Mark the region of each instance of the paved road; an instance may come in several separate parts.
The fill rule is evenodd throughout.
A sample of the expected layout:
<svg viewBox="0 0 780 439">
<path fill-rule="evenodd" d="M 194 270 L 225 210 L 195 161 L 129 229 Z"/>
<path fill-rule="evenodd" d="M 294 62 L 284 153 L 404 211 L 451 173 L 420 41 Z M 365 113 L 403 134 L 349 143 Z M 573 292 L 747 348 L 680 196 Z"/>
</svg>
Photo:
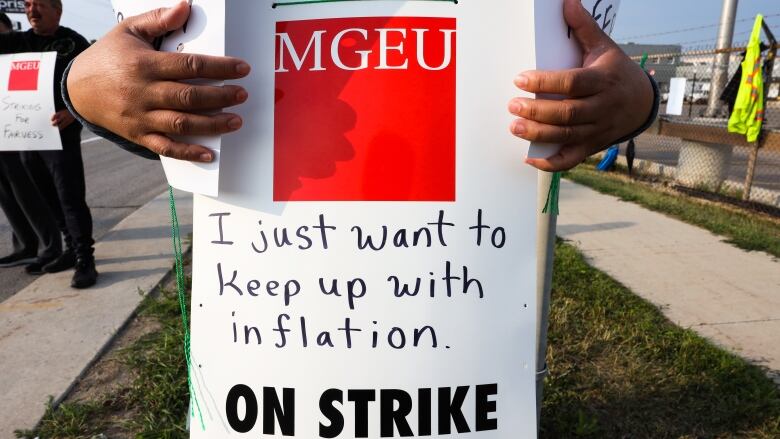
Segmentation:
<svg viewBox="0 0 780 439">
<path fill-rule="evenodd" d="M 87 189 L 87 201 L 92 211 L 95 229 L 94 235 L 97 240 L 124 218 L 162 192 L 166 188 L 165 177 L 159 162 L 142 159 L 124 151 L 104 140 L 84 142 L 82 149 L 84 158 Z M 34 278 L 26 274 L 22 267 L 0 269 L 0 302 L 6 299 L 29 284 Z M 10 228 L 4 215 L 0 209 L 0 255 L 5 255 L 11 252 L 11 241 Z M 92 137 L 92 133 L 84 132 L 84 139 Z"/>
</svg>

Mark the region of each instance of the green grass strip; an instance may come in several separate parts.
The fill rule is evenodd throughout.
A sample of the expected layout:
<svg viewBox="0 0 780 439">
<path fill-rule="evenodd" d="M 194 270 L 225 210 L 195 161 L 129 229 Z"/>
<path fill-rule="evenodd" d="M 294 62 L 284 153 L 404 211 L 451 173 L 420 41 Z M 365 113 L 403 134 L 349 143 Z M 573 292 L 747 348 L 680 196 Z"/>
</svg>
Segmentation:
<svg viewBox="0 0 780 439">
<path fill-rule="evenodd" d="M 597 172 L 591 165 L 581 165 L 563 176 L 572 181 L 589 187 L 601 193 L 618 197 L 622 200 L 635 203 L 653 211 L 661 213 L 699 227 L 726 238 L 727 242 L 748 251 L 763 251 L 776 257 L 780 257 L 780 224 L 752 213 L 692 199 L 684 195 L 668 193 L 654 188 L 648 184 L 628 180 L 609 173 Z"/>
<path fill-rule="evenodd" d="M 588 265 L 583 257 L 573 246 L 559 242 L 556 251 L 550 321 L 548 360 L 550 374 L 546 380 L 541 426 L 541 438 L 689 438 L 780 438 L 780 391 L 761 369 L 715 346 L 691 330 L 682 329 L 668 321 L 659 310 L 604 273 Z"/>
</svg>

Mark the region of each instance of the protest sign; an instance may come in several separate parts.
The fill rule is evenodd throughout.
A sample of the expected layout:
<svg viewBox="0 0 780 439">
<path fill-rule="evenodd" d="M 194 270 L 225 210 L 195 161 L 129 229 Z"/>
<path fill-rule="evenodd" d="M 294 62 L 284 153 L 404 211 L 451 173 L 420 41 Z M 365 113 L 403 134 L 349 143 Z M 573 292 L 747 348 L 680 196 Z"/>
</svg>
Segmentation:
<svg viewBox="0 0 780 439">
<path fill-rule="evenodd" d="M 192 8 L 189 20 L 183 28 L 167 36 L 162 43 L 161 50 L 172 52 L 205 54 L 222 57 L 225 53 L 225 0 L 200 0 L 191 2 Z M 210 163 L 197 163 L 161 157 L 162 164 L 169 184 L 178 189 L 190 192 L 212 196 L 217 196 L 219 189 L 219 180 L 221 136 L 185 136 L 178 139 L 184 142 L 202 145 L 214 151 L 214 160 Z M 146 12 L 156 8 L 173 6 L 181 0 L 111 0 L 117 21 Z M 218 81 L 201 81 L 197 84 L 208 85 L 222 85 Z"/>
<path fill-rule="evenodd" d="M 40 52 L 38 53 L 21 53 L 9 55 L 0 55 L 0 137 L 0 150 L 5 151 L 40 150 L 60 150 L 62 146 L 58 128 L 52 125 L 51 119 L 55 112 L 54 99 L 54 72 L 57 52 Z"/>
<path fill-rule="evenodd" d="M 244 432 L 259 437 L 335 438 L 434 437 L 515 438 L 536 436 L 535 375 L 535 283 L 536 171 L 523 165 L 528 145 L 510 134 L 507 102 L 519 93 L 511 81 L 518 73 L 535 67 L 533 0 L 457 1 L 358 1 L 287 5 L 277 1 L 227 3 L 226 53 L 248 60 L 253 74 L 243 82 L 251 99 L 237 110 L 246 122 L 241 131 L 223 138 L 219 198 L 195 195 L 192 318 L 193 416 L 191 434 L 195 438 L 221 438 Z"/>
</svg>

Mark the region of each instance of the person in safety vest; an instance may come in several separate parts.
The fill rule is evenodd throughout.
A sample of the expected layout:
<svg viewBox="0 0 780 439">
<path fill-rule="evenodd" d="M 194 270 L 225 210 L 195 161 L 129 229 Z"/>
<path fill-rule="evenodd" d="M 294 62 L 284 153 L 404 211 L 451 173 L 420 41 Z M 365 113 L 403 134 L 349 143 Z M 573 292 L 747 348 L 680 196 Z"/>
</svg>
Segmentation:
<svg viewBox="0 0 780 439">
<path fill-rule="evenodd" d="M 227 111 L 208 116 L 201 113 L 239 105 L 248 99 L 247 93 L 241 86 L 227 85 L 220 87 L 183 84 L 178 80 L 203 78 L 221 80 L 235 80 L 249 75 L 250 65 L 237 58 L 156 52 L 152 46 L 153 39 L 183 26 L 189 15 L 188 3 L 182 3 L 172 8 L 164 8 L 124 20 L 106 36 L 75 60 L 66 79 L 71 109 L 96 132 L 139 154 L 151 157 L 157 154 L 189 161 L 206 162 L 213 160 L 213 152 L 202 146 L 175 141 L 169 135 L 193 134 L 216 135 L 241 129 L 242 118 Z M 637 135 L 649 127 L 655 118 L 659 99 L 656 85 L 636 63 L 632 62 L 611 38 L 602 31 L 578 0 L 565 0 L 564 15 L 583 51 L 583 67 L 559 71 L 531 71 L 520 74 L 514 81 L 518 88 L 531 93 L 564 95 L 568 98 L 562 101 L 516 98 L 509 103 L 509 111 L 518 118 L 511 125 L 512 134 L 524 139 L 564 145 L 559 153 L 547 159 L 528 159 L 527 163 L 542 170 L 555 171 L 573 168 L 593 153 Z"/>
</svg>

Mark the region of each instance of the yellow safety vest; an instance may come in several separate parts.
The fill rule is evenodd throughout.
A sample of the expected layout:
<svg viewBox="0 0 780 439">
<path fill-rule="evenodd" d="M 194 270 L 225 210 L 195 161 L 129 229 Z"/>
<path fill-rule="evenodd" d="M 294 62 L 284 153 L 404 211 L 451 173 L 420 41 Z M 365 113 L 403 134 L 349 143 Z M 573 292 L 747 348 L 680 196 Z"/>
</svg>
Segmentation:
<svg viewBox="0 0 780 439">
<path fill-rule="evenodd" d="M 745 134 L 748 142 L 756 142 L 759 136 L 764 118 L 764 83 L 762 75 L 762 63 L 760 41 L 763 19 L 763 15 L 759 14 L 756 18 L 753 30 L 747 49 L 747 54 L 742 66 L 742 78 L 735 105 L 728 124 L 729 132 Z"/>
</svg>

